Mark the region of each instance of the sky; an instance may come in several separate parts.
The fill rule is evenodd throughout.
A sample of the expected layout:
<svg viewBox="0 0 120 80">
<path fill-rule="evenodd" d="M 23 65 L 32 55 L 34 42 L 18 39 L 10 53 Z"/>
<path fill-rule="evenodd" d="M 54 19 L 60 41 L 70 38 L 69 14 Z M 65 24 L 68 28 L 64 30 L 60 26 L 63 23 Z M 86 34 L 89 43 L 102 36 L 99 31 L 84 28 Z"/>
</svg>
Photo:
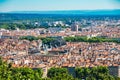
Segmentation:
<svg viewBox="0 0 120 80">
<path fill-rule="evenodd" d="M 0 12 L 18 11 L 49 11 L 53 10 L 51 11 L 60 10 L 91 10 L 106 9 L 120 9 L 120 0 L 0 0 Z"/>
</svg>

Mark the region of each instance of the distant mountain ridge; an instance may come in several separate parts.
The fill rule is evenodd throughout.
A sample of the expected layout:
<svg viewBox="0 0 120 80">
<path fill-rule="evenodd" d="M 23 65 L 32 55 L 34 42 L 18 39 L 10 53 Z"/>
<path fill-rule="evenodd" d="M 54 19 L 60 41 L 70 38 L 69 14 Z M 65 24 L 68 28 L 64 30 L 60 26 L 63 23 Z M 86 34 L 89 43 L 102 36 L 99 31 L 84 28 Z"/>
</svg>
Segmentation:
<svg viewBox="0 0 120 80">
<path fill-rule="evenodd" d="M 78 14 L 83 15 L 120 15 L 120 9 L 116 9 L 114 10 L 66 10 L 52 11 L 18 11 L 4 12 L 0 12 L 1 13 L 5 13 L 14 14 L 12 13 L 19 14 L 76 14 L 80 15 Z"/>
<path fill-rule="evenodd" d="M 7 13 L 12 13 L 23 14 L 21 13 L 28 14 L 75 14 L 88 15 L 120 15 L 120 9 L 117 9 L 113 10 L 68 10 L 54 11 L 16 11 L 9 12 Z"/>
</svg>

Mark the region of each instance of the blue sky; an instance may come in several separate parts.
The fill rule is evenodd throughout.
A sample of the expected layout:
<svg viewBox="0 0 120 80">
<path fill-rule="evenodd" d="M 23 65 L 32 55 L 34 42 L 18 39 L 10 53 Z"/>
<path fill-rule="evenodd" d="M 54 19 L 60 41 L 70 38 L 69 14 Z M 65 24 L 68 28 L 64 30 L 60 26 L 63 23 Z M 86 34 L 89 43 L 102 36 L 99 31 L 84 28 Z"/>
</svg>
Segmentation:
<svg viewBox="0 0 120 80">
<path fill-rule="evenodd" d="M 15 11 L 42 11 L 57 10 L 89 10 L 104 9 L 120 9 L 120 0 L 0 0 L 0 12 Z"/>
</svg>

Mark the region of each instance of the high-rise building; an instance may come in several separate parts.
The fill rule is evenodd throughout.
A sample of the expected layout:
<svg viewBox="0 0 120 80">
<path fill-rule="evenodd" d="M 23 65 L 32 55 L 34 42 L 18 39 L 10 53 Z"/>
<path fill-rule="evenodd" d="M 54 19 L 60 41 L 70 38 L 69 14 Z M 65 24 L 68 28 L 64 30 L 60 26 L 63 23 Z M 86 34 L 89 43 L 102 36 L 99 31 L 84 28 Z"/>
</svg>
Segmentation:
<svg viewBox="0 0 120 80">
<path fill-rule="evenodd" d="M 75 31 L 78 32 L 79 25 L 77 23 L 73 23 L 71 26 L 71 31 Z"/>
</svg>

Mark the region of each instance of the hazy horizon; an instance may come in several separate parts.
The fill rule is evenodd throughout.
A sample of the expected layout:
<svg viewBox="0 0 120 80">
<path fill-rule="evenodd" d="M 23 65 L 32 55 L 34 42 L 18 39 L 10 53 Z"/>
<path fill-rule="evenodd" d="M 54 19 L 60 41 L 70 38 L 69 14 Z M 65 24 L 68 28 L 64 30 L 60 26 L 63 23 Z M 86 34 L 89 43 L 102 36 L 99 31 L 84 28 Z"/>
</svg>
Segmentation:
<svg viewBox="0 0 120 80">
<path fill-rule="evenodd" d="M 19 11 L 61 11 L 65 10 L 63 11 L 72 10 L 107 10 L 105 9 L 109 10 L 120 9 L 120 0 L 91 0 L 93 1 L 89 0 L 59 0 L 61 1 L 55 0 L 0 0 L 0 12 L 4 12 Z"/>
</svg>

